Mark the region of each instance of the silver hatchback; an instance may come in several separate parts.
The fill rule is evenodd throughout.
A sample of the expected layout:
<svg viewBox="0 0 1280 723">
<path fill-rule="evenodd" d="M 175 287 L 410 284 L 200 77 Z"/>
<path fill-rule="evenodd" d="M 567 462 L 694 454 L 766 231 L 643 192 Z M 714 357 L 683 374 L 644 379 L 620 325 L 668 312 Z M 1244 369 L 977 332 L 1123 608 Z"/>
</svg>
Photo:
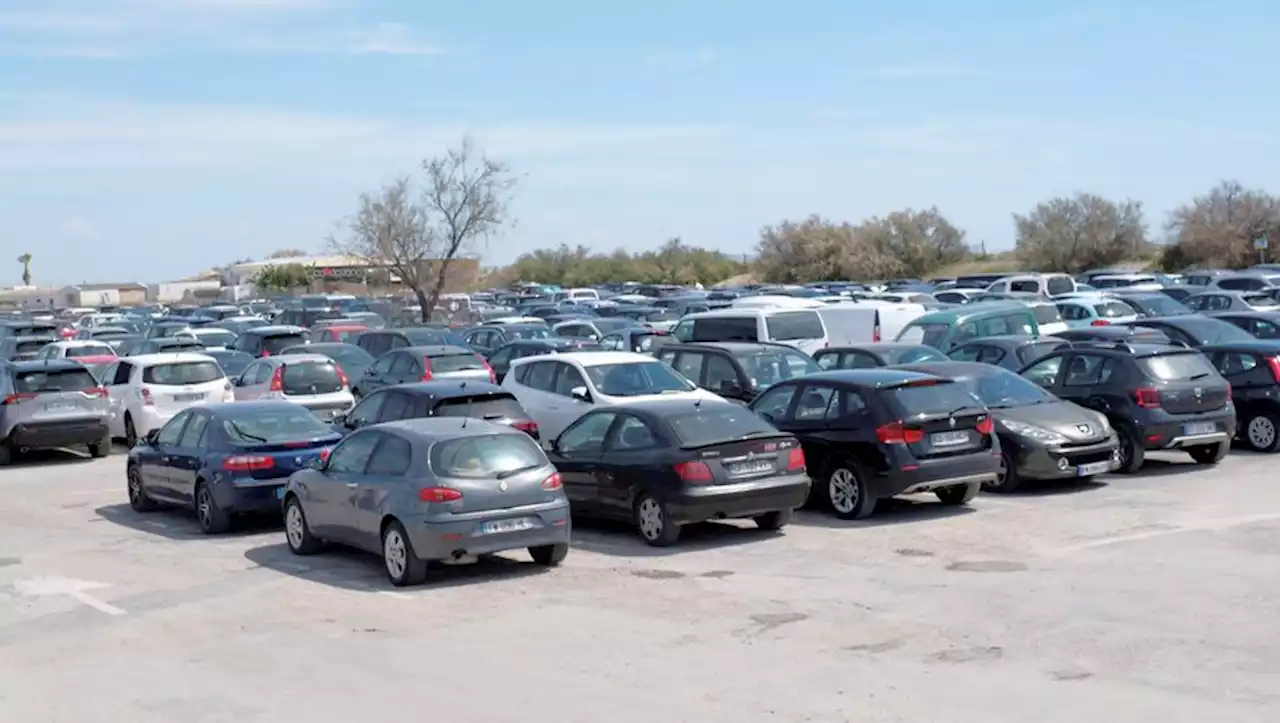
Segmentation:
<svg viewBox="0 0 1280 723">
<path fill-rule="evenodd" d="M 93 457 L 104 457 L 111 452 L 111 443 L 108 427 L 109 406 L 106 391 L 88 369 L 76 362 L 64 360 L 0 362 L 0 465 L 9 464 L 14 453 L 31 450 L 86 445 Z"/>
<path fill-rule="evenodd" d="M 424 582 L 430 561 L 467 562 L 481 555 L 526 547 L 536 564 L 557 566 L 568 553 L 571 526 L 568 501 L 559 475 L 536 442 L 526 434 L 507 426 L 475 419 L 420 418 L 367 426 L 349 436 L 333 449 L 327 460 L 293 474 L 282 491 L 287 542 L 294 554 L 317 553 L 327 541 L 381 554 L 388 577 L 396 587 Z"/>
</svg>

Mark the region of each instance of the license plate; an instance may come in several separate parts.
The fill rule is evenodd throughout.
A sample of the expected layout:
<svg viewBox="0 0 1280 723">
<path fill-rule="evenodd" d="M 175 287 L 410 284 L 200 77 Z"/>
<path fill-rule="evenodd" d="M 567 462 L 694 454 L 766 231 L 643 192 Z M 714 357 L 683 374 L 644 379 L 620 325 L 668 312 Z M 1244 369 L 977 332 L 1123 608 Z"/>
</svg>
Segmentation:
<svg viewBox="0 0 1280 723">
<path fill-rule="evenodd" d="M 732 476 L 743 476 L 774 471 L 774 462 L 767 460 L 759 460 L 732 464 L 728 466 L 728 473 Z"/>
<path fill-rule="evenodd" d="M 1106 461 L 1081 465 L 1077 467 L 1078 476 L 1082 477 L 1105 473 L 1110 471 L 1110 462 Z"/>
<path fill-rule="evenodd" d="M 202 400 L 205 396 L 199 392 L 195 394 L 180 394 L 174 395 L 174 400 L 177 402 L 192 402 Z"/>
<path fill-rule="evenodd" d="M 480 528 L 480 534 L 497 534 L 514 532 L 526 530 L 533 528 L 533 521 L 529 518 L 516 518 L 518 519 L 499 520 L 483 523 Z"/>
<path fill-rule="evenodd" d="M 1215 423 L 1209 422 L 1198 422 L 1196 423 L 1188 423 L 1183 425 L 1184 435 L 1192 435 L 1211 434 L 1217 431 Z"/>
<path fill-rule="evenodd" d="M 75 409 L 77 405 L 73 402 L 52 402 L 44 405 L 44 410 L 50 412 L 69 411 Z"/>
<path fill-rule="evenodd" d="M 969 440 L 969 433 L 961 431 L 949 432 L 934 433 L 930 435 L 930 444 L 935 447 L 956 446 L 966 444 Z"/>
</svg>

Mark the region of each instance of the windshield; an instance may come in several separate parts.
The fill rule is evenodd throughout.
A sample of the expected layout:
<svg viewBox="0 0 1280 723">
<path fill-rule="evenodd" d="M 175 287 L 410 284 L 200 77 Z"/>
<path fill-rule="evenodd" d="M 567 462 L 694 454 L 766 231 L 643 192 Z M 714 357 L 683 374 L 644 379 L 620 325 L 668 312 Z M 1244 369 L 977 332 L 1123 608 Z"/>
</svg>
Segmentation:
<svg viewBox="0 0 1280 723">
<path fill-rule="evenodd" d="M 959 409 L 970 409 L 983 406 L 982 401 L 965 385 L 945 380 L 934 382 L 926 382 L 891 389 L 890 395 L 899 413 L 906 417 L 921 415 L 949 414 Z"/>
<path fill-rule="evenodd" d="M 430 455 L 431 470 L 440 477 L 490 478 L 524 469 L 534 470 L 550 464 L 536 443 L 526 434 L 503 434 L 457 438 L 435 444 Z"/>
<path fill-rule="evenodd" d="M 1093 308 L 1098 317 L 1105 318 L 1111 318 L 1131 316 L 1135 315 L 1135 310 L 1130 306 L 1122 302 L 1114 301 L 1105 302 L 1094 304 Z"/>
<path fill-rule="evenodd" d="M 691 392 L 695 387 L 666 364 L 655 360 L 651 362 L 639 362 L 586 366 L 586 371 L 593 385 L 603 395 L 627 397 L 657 394 L 671 392 Z"/>
<path fill-rule="evenodd" d="M 326 436 L 332 433 L 331 428 L 305 407 L 291 405 L 273 406 L 267 409 L 254 405 L 227 405 L 222 408 L 221 424 L 225 433 L 232 443 L 239 446 L 245 446 L 307 440 Z"/>
<path fill-rule="evenodd" d="M 1191 336 L 1199 345 L 1206 345 L 1239 342 L 1249 342 L 1254 341 L 1255 337 L 1231 323 L 1207 317 L 1189 317 L 1179 321 L 1176 328 Z"/>
<path fill-rule="evenodd" d="M 509 340 L 523 340 L 544 339 L 551 338 L 553 335 L 549 328 L 541 326 L 529 326 L 525 327 L 507 328 L 506 333 Z"/>
<path fill-rule="evenodd" d="M 251 355 L 241 352 L 229 353 L 220 353 L 215 351 L 210 354 L 224 371 L 227 376 L 239 376 L 256 359 Z"/>
<path fill-rule="evenodd" d="M 1056 398 L 1036 384 L 1019 375 L 997 367 L 977 373 L 955 377 L 956 381 L 965 386 L 968 391 L 976 395 L 988 408 L 998 409 L 1027 406 L 1056 400 Z"/>
<path fill-rule="evenodd" d="M 289 346 L 305 343 L 306 340 L 304 335 L 300 333 L 291 333 L 263 337 L 262 343 L 263 350 L 273 355 L 278 354 Z"/>
<path fill-rule="evenodd" d="M 1164 294 L 1155 294 L 1147 296 L 1129 298 L 1129 302 L 1150 316 L 1169 316 L 1191 314 L 1192 310 L 1180 302 Z"/>
<path fill-rule="evenodd" d="M 142 381 L 149 384 L 179 386 L 206 383 L 224 378 L 224 373 L 221 367 L 214 361 L 192 361 L 156 365 L 148 367 L 143 370 Z"/>
<path fill-rule="evenodd" d="M 772 314 L 765 317 L 765 323 L 768 339 L 772 341 L 791 341 L 798 340 L 821 339 L 825 337 L 825 330 L 818 314 L 813 311 L 798 311 Z"/>
<path fill-rule="evenodd" d="M 455 346 L 465 348 L 470 348 L 464 338 L 452 331 L 440 329 L 401 329 L 413 346 Z"/>
<path fill-rule="evenodd" d="M 432 373 L 456 372 L 461 371 L 479 370 L 484 369 L 484 362 L 473 353 L 463 353 L 428 357 Z"/>
<path fill-rule="evenodd" d="M 753 389 L 763 389 L 781 381 L 822 371 L 815 360 L 797 351 L 779 349 L 759 352 L 743 353 L 734 354 L 748 377 Z"/>
<path fill-rule="evenodd" d="M 912 323 L 904 329 L 895 340 L 899 342 L 922 344 L 939 349 L 943 348 L 951 331 L 951 325 L 943 323 Z"/>
<path fill-rule="evenodd" d="M 1139 362 L 1146 372 L 1158 379 L 1168 381 L 1195 380 L 1218 376 L 1218 372 L 1201 353 L 1181 353 L 1179 354 L 1165 354 L 1157 356 L 1142 358 Z"/>
<path fill-rule="evenodd" d="M 701 447 L 741 439 L 747 437 L 762 437 L 777 434 L 778 430 L 748 408 L 736 408 L 730 408 L 709 410 L 705 409 L 672 416 L 666 419 L 683 447 Z"/>
</svg>

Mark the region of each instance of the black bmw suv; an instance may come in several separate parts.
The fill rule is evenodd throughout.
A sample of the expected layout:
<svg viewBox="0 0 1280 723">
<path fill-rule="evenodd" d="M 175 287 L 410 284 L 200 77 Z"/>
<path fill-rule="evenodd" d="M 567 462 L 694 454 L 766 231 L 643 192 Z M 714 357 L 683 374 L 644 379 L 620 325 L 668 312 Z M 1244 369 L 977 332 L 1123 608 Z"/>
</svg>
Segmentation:
<svg viewBox="0 0 1280 723">
<path fill-rule="evenodd" d="M 1092 343 L 1078 342 L 1068 349 L 1056 351 L 1024 368 L 1020 374 L 1065 400 L 1103 413 L 1119 437 L 1120 472 L 1131 473 L 1141 469 L 1146 450 L 1185 450 L 1199 464 L 1216 464 L 1226 455 L 1237 426 L 1230 386 L 1204 355 L 1195 349 L 1161 344 Z"/>
</svg>

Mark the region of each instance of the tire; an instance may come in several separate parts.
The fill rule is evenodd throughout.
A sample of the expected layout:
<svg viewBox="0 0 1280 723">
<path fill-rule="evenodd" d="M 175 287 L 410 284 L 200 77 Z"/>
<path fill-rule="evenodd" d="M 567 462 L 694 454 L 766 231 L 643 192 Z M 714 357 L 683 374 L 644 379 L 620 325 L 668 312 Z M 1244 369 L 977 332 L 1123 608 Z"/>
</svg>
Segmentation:
<svg viewBox="0 0 1280 723">
<path fill-rule="evenodd" d="M 398 588 L 418 585 L 426 580 L 428 569 L 427 562 L 418 557 L 402 524 L 393 519 L 384 529 L 382 539 L 383 561 L 385 570 L 391 583 Z"/>
<path fill-rule="evenodd" d="M 125 421 L 125 441 L 127 446 L 131 449 L 137 445 L 138 441 L 138 436 L 132 419 L 130 415 L 126 412 Z"/>
<path fill-rule="evenodd" d="M 1241 436 L 1250 449 L 1260 452 L 1273 453 L 1280 449 L 1280 415 L 1262 412 L 1258 412 L 1249 416 L 1241 426 Z"/>
<path fill-rule="evenodd" d="M 564 543 L 531 547 L 527 550 L 535 563 L 544 567 L 554 567 L 559 565 L 566 557 L 569 551 L 569 544 Z"/>
<path fill-rule="evenodd" d="M 1197 464 L 1204 465 L 1216 465 L 1226 456 L 1229 450 L 1229 441 L 1216 444 L 1189 446 L 1186 450 Z"/>
<path fill-rule="evenodd" d="M 202 482 L 197 485 L 195 492 L 195 502 L 197 519 L 202 531 L 207 535 L 223 534 L 230 530 L 232 520 L 230 514 L 218 506 L 207 484 Z"/>
<path fill-rule="evenodd" d="M 672 522 L 666 506 L 648 494 L 642 494 L 636 501 L 634 511 L 635 524 L 642 540 L 647 544 L 657 547 L 664 547 L 673 545 L 678 541 L 681 531 L 680 525 Z"/>
<path fill-rule="evenodd" d="M 103 438 L 96 442 L 87 444 L 90 455 L 94 458 L 101 458 L 106 457 L 112 452 L 112 441 L 109 433 L 106 433 Z"/>
<path fill-rule="evenodd" d="M 158 508 L 157 504 L 147 493 L 143 484 L 141 475 L 138 469 L 132 465 L 127 468 L 127 490 L 131 508 L 137 512 L 150 512 Z"/>
<path fill-rule="evenodd" d="M 1117 433 L 1119 440 L 1120 463 L 1115 472 L 1126 474 L 1134 474 L 1141 469 L 1145 461 L 1145 449 L 1138 439 L 1137 435 L 1131 428 L 1117 428 Z"/>
<path fill-rule="evenodd" d="M 970 483 L 945 487 L 935 490 L 935 494 L 942 505 L 947 506 L 961 506 L 966 505 L 978 495 L 982 487 L 981 483 Z"/>
<path fill-rule="evenodd" d="M 315 554 L 323 548 L 323 542 L 312 534 L 300 502 L 297 497 L 291 495 L 286 501 L 283 514 L 287 544 L 293 554 L 303 556 Z"/>
<path fill-rule="evenodd" d="M 790 509 L 784 509 L 771 512 L 753 517 L 753 520 L 757 527 L 763 530 L 775 531 L 780 530 L 792 521 L 794 514 L 794 510 Z"/>
<path fill-rule="evenodd" d="M 986 490 L 997 493 L 1011 493 L 1017 491 L 1021 486 L 1024 480 L 1017 471 L 1017 463 L 1011 451 L 1006 446 L 1001 453 L 1001 467 L 996 481 L 985 485 Z"/>
<path fill-rule="evenodd" d="M 7 442 L 0 440 L 0 466 L 6 466 L 12 463 L 12 449 Z"/>
<path fill-rule="evenodd" d="M 871 495 L 865 483 L 865 475 L 857 462 L 839 462 L 831 469 L 824 484 L 826 501 L 839 519 L 848 520 L 865 519 L 874 512 L 876 501 Z"/>
</svg>

